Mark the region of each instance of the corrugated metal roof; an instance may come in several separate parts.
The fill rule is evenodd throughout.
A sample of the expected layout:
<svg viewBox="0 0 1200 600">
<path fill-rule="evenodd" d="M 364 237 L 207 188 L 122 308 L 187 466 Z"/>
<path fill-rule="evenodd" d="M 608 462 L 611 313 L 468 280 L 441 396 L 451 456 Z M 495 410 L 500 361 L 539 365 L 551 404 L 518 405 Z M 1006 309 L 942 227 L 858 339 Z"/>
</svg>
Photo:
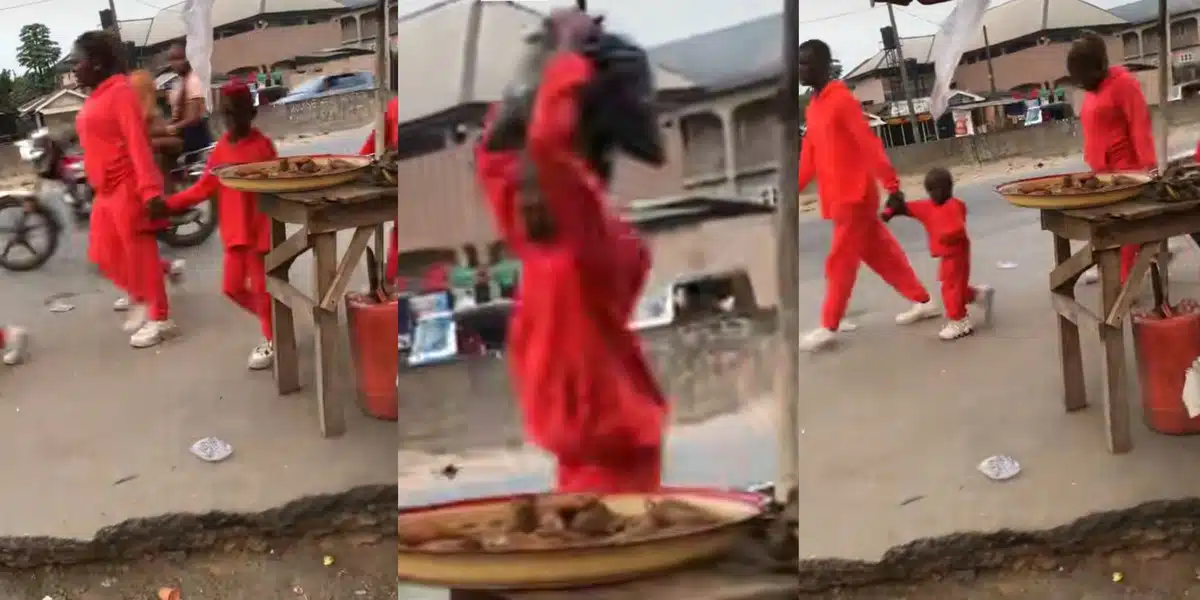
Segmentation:
<svg viewBox="0 0 1200 600">
<path fill-rule="evenodd" d="M 1158 19 L 1158 0 L 1138 0 L 1109 9 L 1109 12 L 1122 19 L 1135 24 L 1146 23 Z M 1187 12 L 1200 11 L 1200 0 L 1168 0 L 1168 12 L 1173 15 Z"/>
<path fill-rule="evenodd" d="M 397 58 L 397 73 L 401 98 L 399 120 L 404 123 L 442 112 L 459 105 L 491 102 L 499 99 L 524 51 L 524 32 L 531 32 L 540 26 L 544 15 L 510 0 L 449 0 L 425 9 L 401 16 L 397 28 L 397 39 L 403 39 L 407 52 L 401 52 Z M 666 69 L 656 69 L 656 78 L 659 89 L 683 89 L 693 86 L 689 80 Z"/>
<path fill-rule="evenodd" d="M 261 15 L 328 10 L 346 10 L 346 6 L 336 0 L 213 0 L 212 19 L 215 26 L 221 26 L 253 18 Z M 128 41 L 133 41 L 140 46 L 152 45 L 185 37 L 186 31 L 183 16 L 184 1 L 163 8 L 151 18 L 120 22 L 122 38 Z"/>
<path fill-rule="evenodd" d="M 774 14 L 664 44 L 650 49 L 650 55 L 656 62 L 680 74 L 699 86 L 711 88 L 728 87 L 770 76 L 781 71 L 782 15 Z"/>
<path fill-rule="evenodd" d="M 1112 13 L 1083 0 L 1013 0 L 991 7 L 985 12 L 983 24 L 987 29 L 989 42 L 994 46 L 1042 31 L 1093 27 L 1125 24 L 1130 22 Z M 930 62 L 929 54 L 934 36 L 923 36 L 902 39 L 902 46 L 906 59 L 913 58 L 924 63 Z M 847 74 L 846 78 L 861 77 L 881 67 L 885 58 L 884 50 L 880 50 L 877 54 L 868 59 Z M 967 51 L 981 49 L 985 46 L 982 29 L 967 47 Z M 911 53 L 909 47 L 913 40 L 923 40 L 915 43 Z"/>
</svg>

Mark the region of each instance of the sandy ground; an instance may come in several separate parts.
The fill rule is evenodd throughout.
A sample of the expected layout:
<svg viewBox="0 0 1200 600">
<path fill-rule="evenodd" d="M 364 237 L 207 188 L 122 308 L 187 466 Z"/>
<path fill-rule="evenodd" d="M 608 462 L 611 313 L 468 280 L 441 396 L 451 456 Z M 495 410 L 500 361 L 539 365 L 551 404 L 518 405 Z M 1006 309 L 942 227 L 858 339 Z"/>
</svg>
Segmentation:
<svg viewBox="0 0 1200 600">
<path fill-rule="evenodd" d="M 172 251 L 189 262 L 187 283 L 172 290 L 173 313 L 183 335 L 156 349 L 132 350 L 120 329 L 121 317 L 110 309 L 116 293 L 93 272 L 86 259 L 86 235 L 74 231 L 43 269 L 28 273 L 1 273 L 0 322 L 26 325 L 32 336 L 32 360 L 18 367 L 0 369 L 0 453 L 5 459 L 0 471 L 8 482 L 0 507 L 7 517 L 0 526 L 0 535 L 43 535 L 88 538 L 99 528 L 130 518 L 218 509 L 258 512 L 309 494 L 339 492 L 359 485 L 394 481 L 395 424 L 365 418 L 357 408 L 347 376 L 338 395 L 346 401 L 348 431 L 341 439 L 321 439 L 311 387 L 282 398 L 276 393 L 270 372 L 248 372 L 245 357 L 258 340 L 257 324 L 220 294 L 221 248 L 215 236 L 202 247 Z M 189 454 L 189 445 L 205 436 L 216 436 L 234 445 L 234 457 L 220 464 L 206 464 Z M 303 147 L 281 146 L 282 151 L 346 152 L 360 145 L 364 132 L 346 132 Z M 302 290 L 311 282 L 309 262 L 299 261 L 291 274 Z M 311 326 L 300 316 L 302 357 L 311 357 Z M 73 310 L 51 313 L 45 303 L 51 297 L 64 298 Z M 311 367 L 302 367 L 302 382 L 311 385 Z M 363 284 L 360 276 L 350 289 Z"/>
<path fill-rule="evenodd" d="M 109 564 L 65 569 L 46 569 L 16 573 L 0 573 L 0 598 L 15 600 L 147 600 L 156 598 L 159 588 L 168 587 L 180 590 L 183 600 L 392 600 L 398 598 L 395 577 L 395 546 L 393 540 L 355 539 L 333 539 L 319 542 L 307 541 L 252 554 L 243 552 L 185 556 L 165 556 L 134 563 Z M 332 564 L 326 566 L 326 557 L 332 558 Z"/>
</svg>

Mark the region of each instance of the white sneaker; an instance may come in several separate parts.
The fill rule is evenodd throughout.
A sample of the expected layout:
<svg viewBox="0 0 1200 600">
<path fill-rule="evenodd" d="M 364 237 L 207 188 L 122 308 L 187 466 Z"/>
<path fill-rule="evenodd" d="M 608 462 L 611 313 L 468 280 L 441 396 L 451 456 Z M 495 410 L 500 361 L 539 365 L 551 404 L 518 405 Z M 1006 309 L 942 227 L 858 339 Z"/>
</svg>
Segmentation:
<svg viewBox="0 0 1200 600">
<path fill-rule="evenodd" d="M 846 333 L 849 332 L 853 332 L 858 330 L 858 325 L 850 321 L 846 320 L 842 320 L 838 328 L 838 332 Z"/>
<path fill-rule="evenodd" d="M 130 343 L 134 348 L 148 348 L 158 344 L 173 336 L 176 332 L 175 324 L 169 320 L 163 321 L 148 321 L 131 336 Z"/>
<path fill-rule="evenodd" d="M 814 352 L 825 349 L 833 345 L 837 340 L 837 333 L 823 327 L 821 327 L 811 331 L 803 336 L 800 341 L 800 348 L 805 351 L 810 352 Z"/>
<path fill-rule="evenodd" d="M 183 283 L 185 278 L 186 261 L 183 259 L 175 259 L 170 262 L 166 275 L 168 282 L 174 285 L 179 285 Z"/>
<path fill-rule="evenodd" d="M 1097 267 L 1092 267 L 1083 273 L 1080 278 L 1080 282 L 1086 285 L 1091 285 L 1096 284 L 1099 280 L 1099 273 Z"/>
<path fill-rule="evenodd" d="M 129 310 L 132 304 L 129 298 L 125 296 L 117 298 L 114 302 L 112 307 L 114 311 L 119 312 L 123 312 Z"/>
<path fill-rule="evenodd" d="M 146 307 L 141 304 L 137 304 L 129 303 L 127 310 L 128 314 L 122 328 L 127 333 L 133 333 L 138 331 L 146 324 L 147 320 Z"/>
<path fill-rule="evenodd" d="M 27 354 L 28 340 L 28 336 L 25 329 L 18 327 L 9 326 L 4 329 L 5 341 L 2 359 L 5 365 L 16 365 L 24 362 Z"/>
<path fill-rule="evenodd" d="M 263 370 L 271 367 L 274 361 L 274 350 L 272 341 L 262 341 L 250 354 L 248 360 L 248 368 L 251 370 Z"/>
<path fill-rule="evenodd" d="M 916 303 L 908 310 L 895 316 L 895 322 L 900 325 L 910 325 L 925 320 L 941 316 L 942 312 L 937 304 L 933 300 L 923 303 Z"/>
<path fill-rule="evenodd" d="M 965 318 L 957 321 L 949 321 L 939 332 L 938 337 L 944 341 L 952 341 L 969 335 L 973 333 L 973 329 L 969 319 Z"/>
<path fill-rule="evenodd" d="M 974 304 L 980 308 L 983 313 L 982 324 L 983 327 L 990 327 L 992 323 L 994 303 L 995 289 L 987 285 L 977 285 L 973 287 L 975 297 Z"/>
</svg>

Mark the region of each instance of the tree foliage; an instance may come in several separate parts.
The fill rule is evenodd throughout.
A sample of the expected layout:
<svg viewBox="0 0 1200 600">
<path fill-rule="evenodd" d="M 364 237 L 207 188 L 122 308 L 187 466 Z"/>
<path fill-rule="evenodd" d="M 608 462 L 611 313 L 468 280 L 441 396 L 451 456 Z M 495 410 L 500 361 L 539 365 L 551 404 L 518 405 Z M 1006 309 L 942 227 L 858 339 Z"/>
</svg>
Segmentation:
<svg viewBox="0 0 1200 600">
<path fill-rule="evenodd" d="M 19 104 L 15 100 L 14 96 L 15 88 L 15 74 L 10 70 L 4 69 L 0 71 L 0 112 L 13 112 Z"/>
<path fill-rule="evenodd" d="M 50 37 L 50 30 L 46 25 L 39 23 L 23 25 L 20 31 L 17 55 L 17 61 L 25 70 L 23 76 L 24 86 L 17 86 L 35 95 L 48 93 L 56 87 L 56 76 L 54 68 L 62 56 L 61 46 Z"/>
</svg>

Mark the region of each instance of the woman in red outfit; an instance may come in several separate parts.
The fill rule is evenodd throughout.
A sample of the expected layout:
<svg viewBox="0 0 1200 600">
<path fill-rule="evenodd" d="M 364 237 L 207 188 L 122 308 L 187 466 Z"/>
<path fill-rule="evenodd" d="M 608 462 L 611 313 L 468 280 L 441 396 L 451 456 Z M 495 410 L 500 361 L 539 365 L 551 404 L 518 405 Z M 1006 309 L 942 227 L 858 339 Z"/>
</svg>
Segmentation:
<svg viewBox="0 0 1200 600">
<path fill-rule="evenodd" d="M 274 362 L 271 317 L 271 300 L 266 290 L 265 256 L 270 250 L 270 221 L 257 208 L 257 194 L 238 191 L 224 186 L 212 172 L 213 165 L 240 164 L 273 160 L 279 156 L 272 141 L 252 125 L 257 112 L 249 89 L 244 83 L 234 82 L 222 87 L 222 113 L 226 131 L 218 141 L 208 159 L 204 173 L 194 185 L 172 196 L 161 206 L 153 205 L 154 218 L 161 218 L 172 212 L 181 212 L 217 194 L 219 227 L 224 248 L 223 291 L 235 304 L 257 317 L 264 340 L 252 350 L 248 360 L 248 369 L 257 370 L 269 368 Z"/>
<path fill-rule="evenodd" d="M 102 233 L 92 243 L 105 243 L 109 248 L 97 248 L 96 256 L 104 257 L 121 272 L 120 280 L 113 282 L 125 287 L 133 303 L 125 328 L 131 333 L 130 344 L 137 348 L 152 347 L 176 332 L 170 317 L 162 263 L 154 231 L 163 224 L 153 222 L 146 216 L 146 207 L 150 201 L 161 198 L 163 186 L 162 176 L 151 150 L 146 123 L 139 99 L 125 72 L 124 51 L 117 39 L 107 32 L 91 31 L 79 36 L 74 45 L 75 64 L 74 74 L 81 85 L 92 90 L 77 117 L 77 129 L 84 155 L 84 165 L 88 180 L 95 190 L 94 205 L 101 209 L 92 215 L 93 227 Z"/>
<path fill-rule="evenodd" d="M 828 46 L 821 40 L 810 40 L 801 45 L 799 59 L 800 81 L 814 90 L 806 111 L 806 127 L 799 168 L 799 189 L 803 190 L 815 177 L 819 183 L 819 206 L 822 217 L 833 221 L 833 237 L 826 263 L 826 291 L 820 327 L 802 337 L 801 346 L 808 351 L 820 350 L 835 343 L 837 331 L 854 330 L 854 326 L 843 321 L 860 264 L 864 263 L 914 305 L 908 310 L 896 316 L 896 323 L 906 325 L 938 316 L 941 312 L 918 279 L 900 245 L 880 219 L 877 180 L 889 191 L 889 202 L 903 201 L 898 179 L 880 141 L 867 124 L 859 102 L 843 82 L 831 78 L 831 55 Z"/>
<path fill-rule="evenodd" d="M 1068 74 L 1085 92 L 1080 114 L 1084 141 L 1084 161 L 1093 172 L 1131 171 L 1152 172 L 1157 166 L 1150 113 L 1138 80 L 1121 66 L 1109 66 L 1106 43 L 1099 35 L 1086 34 L 1072 45 L 1067 58 Z M 1121 248 L 1121 281 L 1126 280 L 1136 258 L 1138 245 L 1128 245 Z M 1087 280 L 1095 281 L 1094 275 Z"/>
<path fill-rule="evenodd" d="M 385 148 L 389 150 L 396 150 L 398 138 L 398 98 L 394 98 L 388 103 L 385 113 Z M 386 262 L 386 280 L 394 282 L 398 277 L 398 231 L 395 223 L 393 224 Z M 376 132 L 372 129 L 360 150 L 360 155 L 375 155 Z M 391 64 L 397 64 L 394 59 Z"/>
<path fill-rule="evenodd" d="M 476 169 L 504 240 L 523 264 L 517 305 L 510 328 L 508 354 L 528 436 L 557 459 L 557 490 L 596 493 L 653 492 L 661 486 L 661 456 L 667 404 L 644 359 L 637 336 L 627 327 L 650 265 L 648 250 L 630 226 L 607 208 L 606 192 L 614 151 L 620 149 L 656 166 L 664 161 L 650 102 L 652 86 L 644 53 L 615 37 L 600 32 L 595 20 L 573 9 L 554 12 L 536 51 L 549 54 L 542 69 L 528 75 L 541 80 L 536 87 L 522 92 L 520 84 L 495 110 L 477 152 Z"/>
</svg>

